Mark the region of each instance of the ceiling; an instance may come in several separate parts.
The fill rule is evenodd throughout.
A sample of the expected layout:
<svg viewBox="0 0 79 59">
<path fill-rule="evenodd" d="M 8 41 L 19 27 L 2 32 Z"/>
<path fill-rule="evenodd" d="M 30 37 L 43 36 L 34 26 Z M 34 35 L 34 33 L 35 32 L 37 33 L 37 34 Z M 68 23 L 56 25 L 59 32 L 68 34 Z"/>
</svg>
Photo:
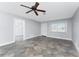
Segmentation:
<svg viewBox="0 0 79 59">
<path fill-rule="evenodd" d="M 46 10 L 46 14 L 44 16 L 44 13 L 38 12 L 39 14 L 39 16 L 37 16 L 33 13 L 35 12 L 28 13 L 30 14 L 25 14 L 25 11 L 26 13 L 29 9 L 30 11 L 30 9 L 22 7 L 21 5 L 20 7 L 20 4 L 24 4 L 25 5 L 30 6 L 34 5 L 34 2 L 0 2 L 0 11 L 4 11 L 11 14 L 19 16 L 26 18 L 32 19 L 37 21 L 44 22 L 42 21 L 56 20 L 60 19 L 59 20 L 61 19 L 68 18 L 72 17 L 75 12 L 77 9 L 79 5 L 79 3 L 77 2 L 39 2 L 40 4 L 38 8 L 39 9 L 41 9 Z"/>
</svg>

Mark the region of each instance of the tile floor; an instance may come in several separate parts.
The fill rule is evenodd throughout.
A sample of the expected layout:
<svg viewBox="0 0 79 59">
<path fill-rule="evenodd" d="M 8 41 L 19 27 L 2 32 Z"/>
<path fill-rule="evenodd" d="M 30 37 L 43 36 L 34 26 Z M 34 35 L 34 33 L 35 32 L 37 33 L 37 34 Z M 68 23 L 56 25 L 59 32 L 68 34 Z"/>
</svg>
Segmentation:
<svg viewBox="0 0 79 59">
<path fill-rule="evenodd" d="M 41 36 L 39 37 L 33 38 L 23 41 L 19 41 L 12 44 L 7 45 L 2 47 L 0 47 L 0 57 L 78 57 L 79 56 L 72 42 L 73 41 L 64 40 L 60 39 L 52 38 Z"/>
</svg>

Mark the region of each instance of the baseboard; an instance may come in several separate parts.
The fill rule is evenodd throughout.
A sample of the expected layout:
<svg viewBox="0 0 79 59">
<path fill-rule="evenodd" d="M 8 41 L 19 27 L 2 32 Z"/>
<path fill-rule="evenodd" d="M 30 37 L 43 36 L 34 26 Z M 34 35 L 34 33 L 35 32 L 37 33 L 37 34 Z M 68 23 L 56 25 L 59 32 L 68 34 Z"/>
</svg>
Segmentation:
<svg viewBox="0 0 79 59">
<path fill-rule="evenodd" d="M 5 44 L 0 44 L 0 47 L 3 46 L 14 43 L 16 41 L 10 41 L 12 42 L 3 43 Z"/>
<path fill-rule="evenodd" d="M 73 42 L 74 45 L 78 53 L 79 53 L 79 48 L 78 48 L 77 44 L 76 44 Z"/>
<path fill-rule="evenodd" d="M 37 35 L 35 36 L 27 37 L 23 40 L 25 40 L 33 38 L 34 38 L 42 35 Z"/>
<path fill-rule="evenodd" d="M 68 40 L 72 41 L 72 39 L 67 38 L 55 37 L 48 36 L 46 37 L 55 38 L 64 40 Z"/>
</svg>

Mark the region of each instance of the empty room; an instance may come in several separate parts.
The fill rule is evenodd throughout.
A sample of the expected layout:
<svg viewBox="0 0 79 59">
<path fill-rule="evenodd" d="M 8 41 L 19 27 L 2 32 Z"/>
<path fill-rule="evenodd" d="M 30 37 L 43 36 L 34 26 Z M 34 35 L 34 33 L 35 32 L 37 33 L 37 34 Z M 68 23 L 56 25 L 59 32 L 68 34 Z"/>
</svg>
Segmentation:
<svg viewBox="0 0 79 59">
<path fill-rule="evenodd" d="M 79 57 L 79 26 L 79 2 L 0 2 L 0 57 Z"/>
</svg>

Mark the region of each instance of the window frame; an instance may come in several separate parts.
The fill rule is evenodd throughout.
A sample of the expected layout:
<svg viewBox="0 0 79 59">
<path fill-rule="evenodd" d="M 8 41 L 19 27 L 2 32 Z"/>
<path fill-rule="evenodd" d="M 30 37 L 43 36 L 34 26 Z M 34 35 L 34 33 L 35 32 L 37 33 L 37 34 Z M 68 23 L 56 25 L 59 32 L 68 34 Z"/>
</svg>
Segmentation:
<svg viewBox="0 0 79 59">
<path fill-rule="evenodd" d="M 58 23 L 52 23 L 51 25 L 51 29 L 53 29 L 52 26 L 53 24 L 53 26 L 56 25 L 56 31 L 52 30 L 51 31 L 51 32 L 60 33 L 66 33 L 67 31 L 67 22 L 58 22 L 60 23 L 56 22 Z M 64 31 L 59 31 L 58 29 L 58 25 L 61 24 L 62 24 L 62 27 L 64 23 Z"/>
</svg>

